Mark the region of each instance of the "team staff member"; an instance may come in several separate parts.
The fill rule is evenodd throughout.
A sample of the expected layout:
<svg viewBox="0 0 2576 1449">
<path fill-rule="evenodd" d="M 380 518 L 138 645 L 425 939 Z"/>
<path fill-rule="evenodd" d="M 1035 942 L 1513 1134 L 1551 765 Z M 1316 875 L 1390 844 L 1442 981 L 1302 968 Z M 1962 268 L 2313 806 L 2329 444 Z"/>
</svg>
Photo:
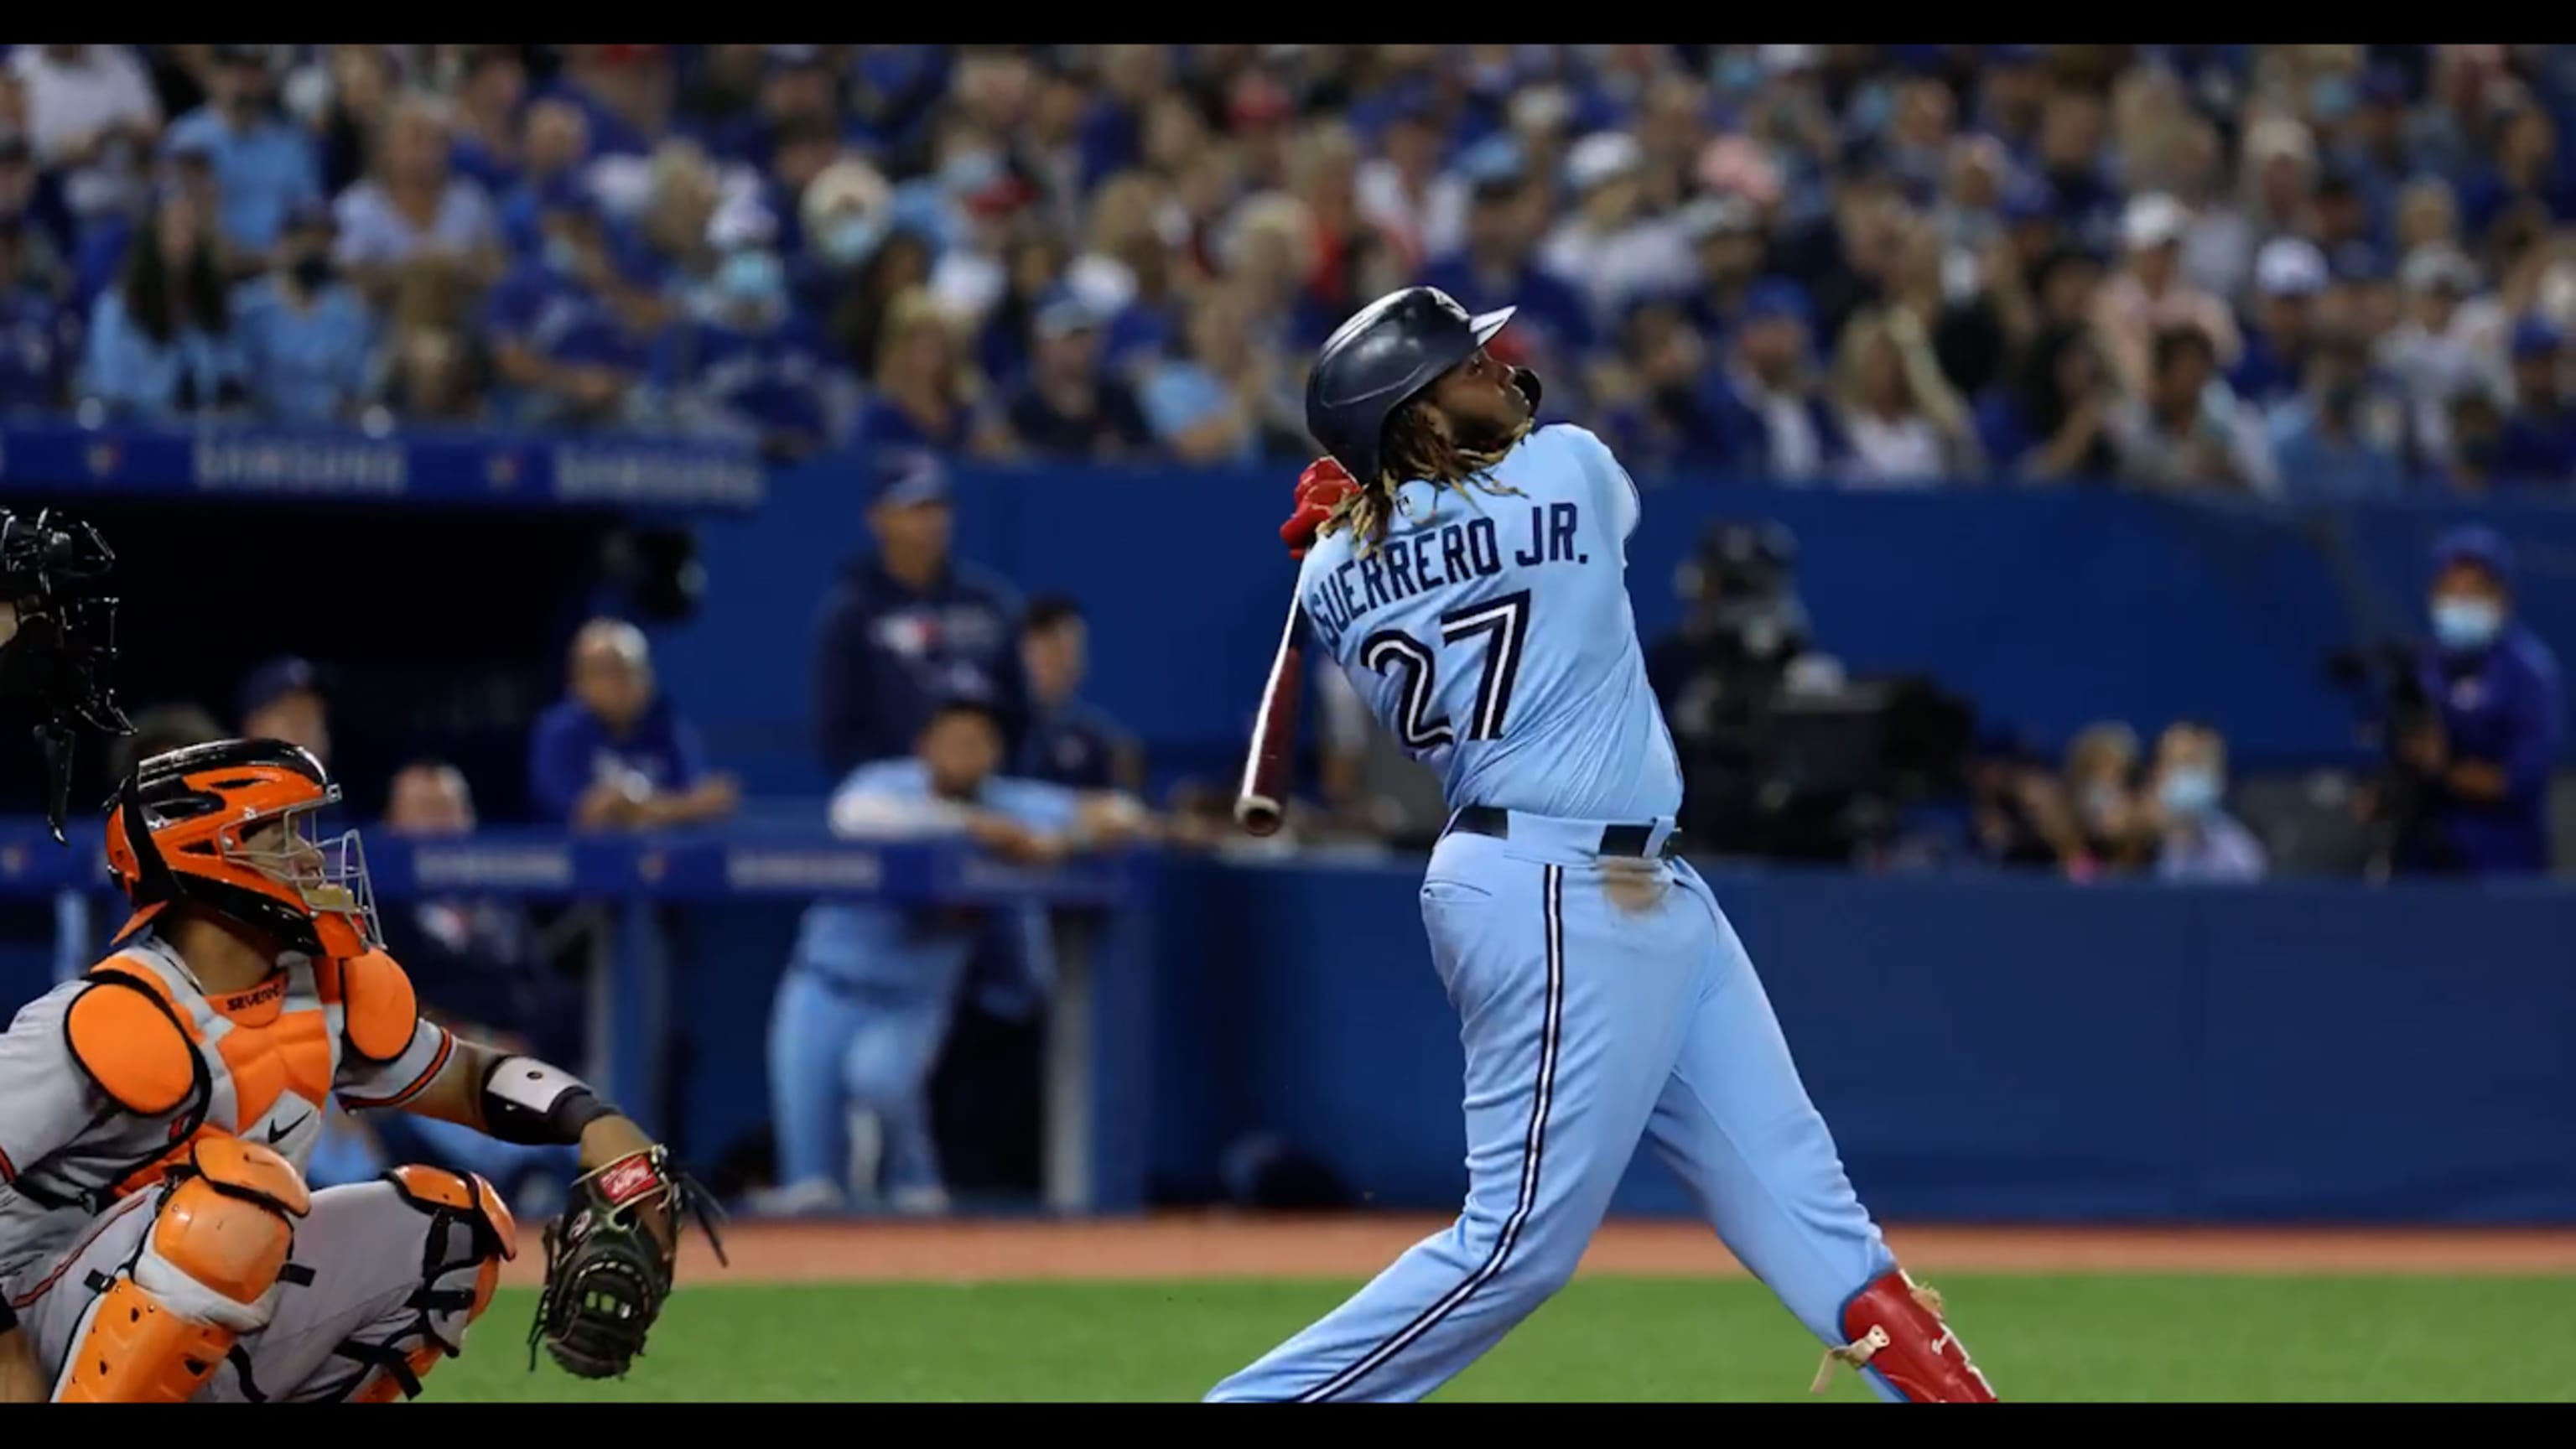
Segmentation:
<svg viewBox="0 0 2576 1449">
<path fill-rule="evenodd" d="M 650 829 L 709 822 L 730 815 L 740 800 L 734 779 L 707 771 L 695 732 L 656 687 L 647 644 L 640 629 L 625 621 L 603 618 L 590 621 L 577 633 L 570 656 L 570 697 L 542 714 L 533 731 L 530 770 L 531 798 L 541 819 L 583 830 Z"/>
<path fill-rule="evenodd" d="M 1052 595 L 1032 601 L 1023 619 L 1021 652 L 1035 715 L 1021 756 L 1022 772 L 1033 778 L 1082 789 L 1142 790 L 1143 760 L 1133 740 L 1107 715 L 1080 696 L 1087 669 L 1087 624 L 1077 603 L 1068 596 Z"/>
<path fill-rule="evenodd" d="M 1052 595 L 1033 601 L 1023 617 L 1020 650 L 1034 715 L 1019 752 L 1020 775 L 1073 789 L 1142 791 L 1144 765 L 1136 745 L 1109 717 L 1079 696 L 1087 668 L 1087 625 L 1076 603 L 1068 596 Z M 1035 905 L 1019 908 L 1016 932 L 1007 921 L 997 921 L 977 955 L 970 981 L 978 1006 L 1008 1022 L 1028 1019 L 1051 992 L 1056 976 L 1049 911 Z"/>
<path fill-rule="evenodd" d="M 897 451 L 876 455 L 869 523 L 877 548 L 850 561 L 825 603 L 814 667 L 813 695 L 818 756 L 830 777 L 838 780 L 860 764 L 908 755 L 937 698 L 966 692 L 990 699 L 1003 729 L 1006 749 L 1016 753 L 1027 726 L 1027 688 L 1018 646 L 1019 599 L 1009 584 L 950 557 L 953 522 L 949 482 L 941 463 L 929 454 Z"/>
<path fill-rule="evenodd" d="M 862 1135 L 855 1193 L 909 1212 L 939 1212 L 947 1202 L 926 1104 L 930 1075 L 944 1044 L 961 980 L 986 925 L 979 911 L 950 908 L 912 909 L 874 903 L 831 901 L 809 907 L 775 1006 L 768 1046 L 781 1185 L 772 1207 L 829 1206 L 839 1202 L 851 1160 L 853 1117 Z M 1116 843 L 1140 833 L 1146 822 L 1131 797 L 1093 794 L 996 774 L 1005 755 L 994 710 L 978 697 L 954 696 L 936 703 L 910 758 L 865 764 L 850 774 L 830 802 L 830 829 L 843 838 L 878 840 L 962 837 L 1013 862 L 1043 866 L 1085 847 Z"/>
<path fill-rule="evenodd" d="M 850 561 L 825 603 L 814 668 L 813 703 L 819 758 L 829 778 L 839 780 L 864 763 L 909 757 L 937 699 L 969 694 L 987 701 L 999 720 L 1005 760 L 1017 759 L 1029 740 L 1028 680 L 1019 642 L 1019 593 L 995 575 L 953 559 L 953 508 L 949 478 L 939 458 L 927 452 L 888 448 L 872 452 L 868 524 L 877 548 Z M 1045 993 L 1053 973 L 1040 910 L 991 914 L 972 956 L 976 994 L 1003 1020 L 1025 1017 Z"/>
<path fill-rule="evenodd" d="M 2564 738 L 2564 707 L 2558 663 L 2548 646 L 2512 616 L 2516 574 L 2510 548 L 2493 530 L 2472 525 L 2449 534 L 2437 545 L 2430 608 L 2434 636 L 2418 663 L 2423 687 L 2440 711 L 2440 724 L 2401 743 L 2403 758 L 2429 783 L 2423 819 L 2401 839 L 2395 865 L 2405 873 L 2461 873 L 2484 876 L 2545 873 L 2550 866 L 2549 777 Z"/>
</svg>

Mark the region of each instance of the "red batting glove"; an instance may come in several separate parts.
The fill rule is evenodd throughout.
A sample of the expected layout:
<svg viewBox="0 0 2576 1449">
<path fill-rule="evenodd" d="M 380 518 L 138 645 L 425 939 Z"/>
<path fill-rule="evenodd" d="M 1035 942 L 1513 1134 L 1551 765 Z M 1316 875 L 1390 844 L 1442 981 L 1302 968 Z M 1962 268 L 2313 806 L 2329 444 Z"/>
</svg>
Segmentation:
<svg viewBox="0 0 2576 1449">
<path fill-rule="evenodd" d="M 1278 531 L 1292 558 L 1301 560 L 1316 541 L 1319 528 L 1344 498 L 1357 490 L 1357 485 L 1341 464 L 1328 456 L 1311 463 L 1301 474 L 1295 496 L 1296 510 Z"/>
</svg>

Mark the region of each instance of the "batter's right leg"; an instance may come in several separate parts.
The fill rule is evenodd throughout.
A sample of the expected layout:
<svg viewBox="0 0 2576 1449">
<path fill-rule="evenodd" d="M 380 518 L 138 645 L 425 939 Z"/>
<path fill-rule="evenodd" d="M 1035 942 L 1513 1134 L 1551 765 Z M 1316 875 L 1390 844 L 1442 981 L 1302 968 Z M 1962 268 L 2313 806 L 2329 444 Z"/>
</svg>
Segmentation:
<svg viewBox="0 0 2576 1449">
<path fill-rule="evenodd" d="M 1598 865 L 1553 865 L 1510 856 L 1485 836 L 1453 835 L 1438 846 L 1422 895 L 1434 959 L 1464 1022 L 1469 1194 L 1454 1227 L 1421 1241 L 1335 1312 L 1212 1390 L 1208 1401 L 1416 1401 L 1433 1392 L 1488 1350 L 1572 1276 L 1630 1160 L 1678 1046 L 1681 1001 L 1695 972 L 1667 948 L 1660 914 L 1634 915 L 1607 900 Z"/>
<path fill-rule="evenodd" d="M 1699 950 L 1711 968 L 1687 1014 L 1689 1027 L 1671 1078 L 1647 1131 L 1650 1144 L 1687 1187 L 1728 1247 L 1838 1359 L 1860 1369 L 1874 1393 L 1886 1401 L 1991 1403 L 1994 1391 L 1939 1316 L 1937 1302 L 1903 1275 L 1849 1180 L 1828 1127 L 1807 1095 L 1766 993 L 1734 931 L 1698 876 L 1683 867 L 1683 888 L 1705 908 Z"/>
</svg>

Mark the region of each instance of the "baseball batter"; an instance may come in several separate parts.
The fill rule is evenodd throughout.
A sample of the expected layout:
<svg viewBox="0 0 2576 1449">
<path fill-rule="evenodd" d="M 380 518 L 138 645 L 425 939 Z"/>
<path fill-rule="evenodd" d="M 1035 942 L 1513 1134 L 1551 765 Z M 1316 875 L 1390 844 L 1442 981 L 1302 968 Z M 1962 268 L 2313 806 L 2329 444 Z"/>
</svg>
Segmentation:
<svg viewBox="0 0 2576 1449">
<path fill-rule="evenodd" d="M 1847 1178 L 1827 1127 L 1808 1099 L 1750 959 L 1704 881 L 1669 849 L 1683 789 L 1675 751 L 1647 679 L 1625 586 L 1625 545 L 1641 516 L 1636 487 L 1598 437 L 1572 424 L 1533 428 L 1540 380 L 1498 363 L 1485 348 L 1512 310 L 1473 316 L 1437 289 L 1413 287 L 1373 302 L 1324 343 L 1308 384 L 1308 424 L 1330 455 L 1308 469 L 1283 537 L 1303 562 L 1298 588 L 1312 639 L 1342 666 L 1379 721 L 1442 779 L 1452 815 L 1419 892 L 1435 968 L 1463 1022 L 1469 1194 L 1456 1225 L 1418 1244 L 1337 1310 L 1211 1391 L 1211 1401 L 1418 1400 L 1453 1378 L 1571 1278 L 1641 1137 L 1679 1177 L 1724 1242 L 1822 1342 L 1887 1401 L 1993 1402 L 1994 1394 L 1926 1291 L 1902 1274 Z"/>
<path fill-rule="evenodd" d="M 489 1305 L 500 1263 L 518 1253 L 518 1227 L 487 1181 L 431 1167 L 397 1167 L 376 1181 L 312 1192 L 303 1177 L 327 1105 L 418 1113 L 514 1142 L 578 1144 L 582 1169 L 562 1231 L 547 1230 L 547 1292 L 537 1333 L 573 1373 L 622 1373 L 662 1305 L 680 1209 L 697 1191 L 642 1131 L 557 1067 L 464 1042 L 419 1016 L 409 981 L 381 948 L 355 832 L 321 843 L 311 822 L 340 795 L 311 754 L 283 742 L 230 740 L 154 755 L 122 786 L 108 822 L 108 865 L 137 909 L 102 963 L 23 1008 L 0 1040 L 0 1402 L 386 1401 L 413 1394 Z"/>
</svg>

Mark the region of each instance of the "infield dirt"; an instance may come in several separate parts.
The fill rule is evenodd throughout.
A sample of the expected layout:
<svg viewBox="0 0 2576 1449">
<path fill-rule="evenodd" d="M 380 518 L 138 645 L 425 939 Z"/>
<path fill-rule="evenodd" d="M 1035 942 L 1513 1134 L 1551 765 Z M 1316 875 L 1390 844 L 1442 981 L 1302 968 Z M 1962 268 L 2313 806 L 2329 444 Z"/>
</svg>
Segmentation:
<svg viewBox="0 0 2576 1449">
<path fill-rule="evenodd" d="M 1414 1216 L 1275 1217 L 1167 1215 L 1084 1221 L 968 1220 L 918 1221 L 738 1222 L 722 1228 L 731 1271 L 720 1270 L 694 1227 L 682 1255 L 681 1281 L 695 1283 L 1098 1280 L 1131 1281 L 1207 1278 L 1366 1278 L 1447 1220 Z M 2442 1276 L 2576 1274 L 2576 1230 L 2117 1229 L 1890 1227 L 1889 1242 L 1915 1273 L 2425 1274 Z M 1740 1278 L 1744 1271 L 1704 1226 L 1686 1221 L 1630 1220 L 1605 1224 L 1582 1263 L 1585 1274 Z M 542 1273 L 537 1253 L 522 1251 L 504 1281 L 532 1286 Z"/>
</svg>

